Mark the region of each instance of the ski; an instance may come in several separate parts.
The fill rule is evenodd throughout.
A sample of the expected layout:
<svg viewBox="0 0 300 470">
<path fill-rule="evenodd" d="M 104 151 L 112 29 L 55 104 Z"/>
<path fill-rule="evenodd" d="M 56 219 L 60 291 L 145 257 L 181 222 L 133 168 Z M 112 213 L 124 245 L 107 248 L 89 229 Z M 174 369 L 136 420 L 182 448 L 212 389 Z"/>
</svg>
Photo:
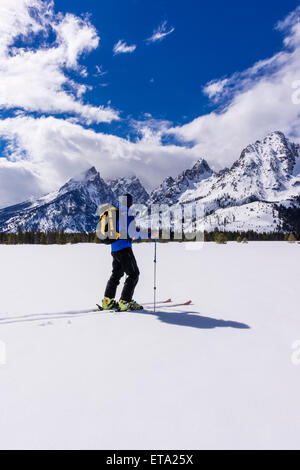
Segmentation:
<svg viewBox="0 0 300 470">
<path fill-rule="evenodd" d="M 158 301 L 157 300 L 156 305 L 161 304 L 171 303 L 172 301 L 172 299 L 170 298 L 162 301 Z M 154 305 L 154 302 L 145 302 L 141 304 L 149 306 L 151 305 Z"/>
<path fill-rule="evenodd" d="M 171 307 L 187 306 L 192 304 L 192 300 L 188 300 L 188 301 L 180 303 L 172 303 L 165 306 L 166 307 L 173 308 Z"/>
<path fill-rule="evenodd" d="M 166 307 L 171 308 L 175 307 L 188 306 L 192 304 L 192 300 L 188 300 L 188 301 L 180 303 L 172 303 L 171 299 L 169 299 L 161 302 L 157 302 L 159 308 L 160 307 L 164 306 L 164 308 Z M 117 308 L 116 309 L 104 310 L 100 305 L 96 304 L 98 310 L 104 313 L 122 312 L 121 311 L 121 310 Z M 136 310 L 127 310 L 123 312 L 146 312 L 150 310 L 148 309 L 142 308 L 144 309 Z M 155 304 L 153 303 L 143 303 L 149 307 L 150 307 Z"/>
</svg>

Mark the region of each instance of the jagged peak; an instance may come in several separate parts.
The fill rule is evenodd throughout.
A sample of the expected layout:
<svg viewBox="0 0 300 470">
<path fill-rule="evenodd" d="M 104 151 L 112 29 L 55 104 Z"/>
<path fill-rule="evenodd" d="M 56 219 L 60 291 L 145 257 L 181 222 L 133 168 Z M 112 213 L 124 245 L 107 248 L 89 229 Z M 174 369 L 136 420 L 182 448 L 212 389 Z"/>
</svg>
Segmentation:
<svg viewBox="0 0 300 470">
<path fill-rule="evenodd" d="M 70 181 L 78 182 L 82 182 L 94 180 L 95 178 L 95 177 L 99 176 L 100 178 L 100 173 L 98 172 L 94 166 L 90 168 L 73 177 Z"/>
<path fill-rule="evenodd" d="M 85 171 L 84 174 L 84 179 L 88 180 L 89 179 L 94 177 L 99 174 L 98 173 L 98 172 L 94 166 L 92 166 L 92 167 Z"/>
<path fill-rule="evenodd" d="M 149 195 L 145 189 L 139 178 L 136 175 L 132 174 L 128 176 L 124 176 L 112 179 L 106 180 L 107 185 L 111 188 L 112 192 L 118 197 L 126 193 L 131 193 L 135 202 L 144 204 L 149 199 Z"/>
<path fill-rule="evenodd" d="M 276 150 L 281 147 L 282 148 L 290 149 L 290 145 L 288 140 L 282 131 L 273 131 L 261 140 L 258 140 L 254 143 L 248 145 L 242 152 L 239 160 L 238 160 L 233 164 L 233 168 L 242 160 L 251 153 L 255 153 L 262 158 L 262 157 L 266 156 L 265 150 L 269 148 L 275 150 L 275 152 L 271 153 L 270 152 L 270 156 L 276 157 Z"/>
<path fill-rule="evenodd" d="M 174 178 L 170 176 L 164 179 L 160 186 L 152 191 L 150 198 L 152 202 L 156 202 L 165 198 L 174 203 L 177 202 L 181 194 L 186 190 L 195 189 L 195 185 L 200 183 L 204 180 L 210 178 L 214 173 L 209 166 L 207 162 L 204 158 L 199 158 L 194 164 L 191 168 L 185 170 Z"/>
<path fill-rule="evenodd" d="M 175 177 L 175 181 L 178 181 L 184 178 L 187 178 L 192 181 L 197 182 L 198 179 L 202 180 L 204 176 L 205 177 L 209 175 L 212 176 L 213 172 L 205 159 L 201 158 L 202 159 L 197 160 L 195 164 L 193 165 L 191 169 L 187 169 L 180 174 L 176 179 Z"/>
<path fill-rule="evenodd" d="M 266 135 L 266 136 L 263 140 L 263 142 L 266 141 L 273 139 L 278 139 L 282 141 L 282 140 L 286 141 L 286 137 L 284 133 L 281 131 L 273 131 Z"/>
<path fill-rule="evenodd" d="M 70 189 L 74 185 L 80 185 L 95 181 L 96 180 L 100 181 L 100 174 L 96 169 L 94 166 L 82 172 L 70 179 L 67 183 L 62 186 L 59 190 L 60 193 Z"/>
<path fill-rule="evenodd" d="M 245 172 L 249 175 L 255 171 L 265 175 L 265 180 L 269 180 L 272 174 L 273 180 L 280 180 L 283 186 L 297 170 L 297 162 L 299 155 L 299 149 L 296 144 L 291 143 L 281 131 L 273 131 L 261 140 L 258 140 L 254 143 L 249 145 L 243 150 L 239 159 L 232 165 L 231 170 L 236 170 Z M 276 185 L 272 183 L 274 188 Z"/>
<path fill-rule="evenodd" d="M 193 164 L 192 168 L 188 168 L 183 171 L 177 176 L 175 178 L 171 176 L 169 176 L 164 179 L 162 184 L 173 184 L 177 182 L 180 179 L 186 176 L 190 176 L 194 178 L 195 174 L 201 174 L 209 173 L 213 174 L 213 170 L 210 167 L 207 162 L 204 158 L 200 158 Z"/>
<path fill-rule="evenodd" d="M 257 140 L 255 144 L 250 145 L 247 147 L 259 146 L 261 147 L 270 145 L 271 146 L 275 146 L 280 145 L 286 147 L 290 144 L 284 133 L 280 131 L 273 131 L 268 134 L 261 140 Z"/>
<path fill-rule="evenodd" d="M 259 139 L 254 143 L 248 145 L 244 150 L 250 150 L 258 146 L 262 146 L 267 145 L 271 143 L 276 143 L 287 144 L 288 141 L 284 133 L 280 131 L 272 131 L 263 138 L 264 139 L 259 140 Z"/>
<path fill-rule="evenodd" d="M 99 173 L 94 166 L 93 166 L 88 169 L 84 171 L 73 177 L 70 181 L 82 182 L 87 181 L 93 180 L 96 176 L 100 175 Z"/>
<path fill-rule="evenodd" d="M 198 159 L 194 165 L 193 164 L 192 170 L 194 170 L 206 172 L 212 172 L 212 171 L 209 165 L 205 159 L 203 158 L 199 158 L 201 159 Z"/>
</svg>

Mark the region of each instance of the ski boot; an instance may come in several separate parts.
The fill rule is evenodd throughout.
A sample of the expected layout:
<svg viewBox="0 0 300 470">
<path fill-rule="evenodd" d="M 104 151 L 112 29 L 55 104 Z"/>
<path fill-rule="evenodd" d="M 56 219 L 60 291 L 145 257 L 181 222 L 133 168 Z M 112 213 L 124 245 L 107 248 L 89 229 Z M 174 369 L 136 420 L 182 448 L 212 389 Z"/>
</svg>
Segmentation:
<svg viewBox="0 0 300 470">
<path fill-rule="evenodd" d="M 103 310 L 117 310 L 119 309 L 119 305 L 117 301 L 114 300 L 116 299 L 111 299 L 107 297 L 104 297 L 102 301 L 102 305 L 100 309 Z"/>
<path fill-rule="evenodd" d="M 120 311 L 130 311 L 143 310 L 143 306 L 142 306 L 135 301 L 134 300 L 129 302 L 125 301 L 121 299 L 119 302 L 119 307 Z"/>
</svg>

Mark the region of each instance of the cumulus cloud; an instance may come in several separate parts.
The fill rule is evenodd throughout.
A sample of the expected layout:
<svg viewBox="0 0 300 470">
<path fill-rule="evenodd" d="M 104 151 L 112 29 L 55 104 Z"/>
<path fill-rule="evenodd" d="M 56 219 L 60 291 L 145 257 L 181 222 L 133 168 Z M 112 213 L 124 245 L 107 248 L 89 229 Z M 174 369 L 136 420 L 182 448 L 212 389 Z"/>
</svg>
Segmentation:
<svg viewBox="0 0 300 470">
<path fill-rule="evenodd" d="M 205 94 L 211 99 L 217 100 L 224 90 L 224 89 L 228 82 L 228 78 L 223 80 L 214 80 L 205 85 L 203 89 L 204 94 Z"/>
<path fill-rule="evenodd" d="M 30 34 L 37 34 L 45 28 L 45 21 L 47 17 L 52 10 L 52 2 L 42 2 L 39 0 L 1 0 L 0 7 L 0 53 L 1 55 L 5 54 L 16 38 L 21 36 L 25 37 Z M 39 21 L 31 14 L 35 13 L 35 17 L 39 17 Z"/>
<path fill-rule="evenodd" d="M 114 45 L 113 49 L 114 55 L 122 54 L 127 53 L 133 53 L 136 49 L 137 46 L 135 44 L 131 45 L 127 45 L 126 41 L 120 40 Z"/>
<path fill-rule="evenodd" d="M 175 31 L 175 28 L 173 27 L 168 27 L 167 22 L 168 21 L 164 21 L 158 28 L 154 30 L 152 36 L 145 40 L 149 44 L 162 41 L 163 39 Z"/>
<path fill-rule="evenodd" d="M 217 110 L 197 118 L 185 125 L 171 128 L 167 132 L 173 134 L 184 142 L 192 142 L 199 151 L 207 155 L 210 161 L 218 168 L 229 165 L 237 159 L 242 149 L 250 143 L 265 136 L 269 131 L 280 130 L 295 141 L 300 142 L 300 109 L 293 97 L 295 84 L 300 78 L 300 6 L 276 27 L 285 34 L 284 42 L 282 50 L 273 56 L 255 63 L 251 68 L 227 78 L 210 82 L 203 90 L 214 103 L 219 103 Z"/>
<path fill-rule="evenodd" d="M 137 120 L 131 119 L 130 124 L 135 131 L 138 137 L 137 136 L 136 142 L 145 144 L 145 143 L 154 145 L 161 146 L 162 138 L 171 126 L 172 124 L 171 122 L 166 120 L 153 118 L 150 113 L 144 113 L 144 120 Z"/>
<path fill-rule="evenodd" d="M 20 202 L 35 196 L 39 196 L 43 191 L 43 183 L 40 179 L 38 174 L 35 173 L 34 165 L 25 161 L 18 161 L 14 162 L 8 161 L 4 158 L 0 158 L 0 208 Z"/>
<path fill-rule="evenodd" d="M 98 47 L 99 38 L 95 29 L 87 19 L 83 19 L 70 14 L 63 15 L 54 13 L 53 2 L 37 0 L 1 0 L 0 9 L 0 106 L 5 109 L 18 108 L 28 111 L 35 112 L 63 114 L 67 113 L 77 115 L 88 123 L 110 122 L 118 117 L 118 113 L 109 107 L 97 107 L 84 103 L 82 99 L 88 87 L 75 81 L 68 76 L 68 71 L 74 71 L 83 76 L 87 76 L 87 71 L 79 65 L 79 60 L 82 55 Z M 16 39 L 22 39 L 23 45 L 18 47 L 14 46 Z M 42 34 L 37 45 L 34 41 L 38 34 Z M 55 40 L 50 41 L 50 32 L 54 36 Z"/>
<path fill-rule="evenodd" d="M 79 123 L 72 122 L 52 117 L 35 118 L 26 116 L 19 116 L 0 121 L 0 137 L 4 138 L 9 144 L 9 160 L 0 159 L 0 169 L 5 167 L 3 171 L 8 172 L 7 167 L 13 168 L 14 166 L 26 169 L 28 178 L 24 175 L 24 179 L 32 182 L 14 193 L 13 183 L 5 192 L 0 194 L 0 207 L 5 205 L 9 198 L 14 202 L 20 202 L 38 191 L 45 193 L 55 190 L 73 175 L 93 165 L 100 170 L 103 177 L 110 178 L 128 175 L 132 170 L 137 174 L 148 188 L 153 186 L 153 182 L 160 183 L 160 179 L 170 174 L 175 175 L 186 166 L 190 166 L 199 156 L 195 150 L 173 145 L 162 146 L 158 133 L 158 124 L 150 120 L 144 123 L 140 137 L 134 142 L 112 135 L 106 134 L 82 127 Z M 160 131 L 167 126 L 167 122 L 161 121 Z M 30 192 L 30 184 L 34 191 Z M 17 175 L 15 181 L 17 183 Z"/>
</svg>

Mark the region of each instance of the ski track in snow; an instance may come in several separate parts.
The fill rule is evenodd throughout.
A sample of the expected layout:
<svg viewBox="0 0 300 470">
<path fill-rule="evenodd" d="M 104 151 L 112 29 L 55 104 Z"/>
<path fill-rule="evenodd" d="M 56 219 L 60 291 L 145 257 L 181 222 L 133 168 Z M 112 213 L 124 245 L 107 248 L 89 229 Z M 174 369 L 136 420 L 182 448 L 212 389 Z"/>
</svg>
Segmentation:
<svg viewBox="0 0 300 470">
<path fill-rule="evenodd" d="M 20 323 L 25 322 L 40 321 L 45 319 L 49 320 L 71 318 L 79 318 L 86 317 L 89 313 L 89 315 L 102 314 L 108 314 L 110 315 L 126 313 L 130 314 L 137 313 L 143 314 L 150 313 L 148 308 L 148 310 L 126 312 L 116 311 L 101 311 L 97 308 L 82 310 L 61 312 L 41 313 L 29 314 L 13 316 L 8 314 L 0 314 L 0 324 Z M 157 301 L 157 308 L 175 308 L 183 305 L 179 303 L 172 303 L 168 301 Z M 142 303 L 146 306 L 148 305 L 151 306 L 154 304 L 151 302 L 146 302 Z M 184 303 L 187 305 L 192 305 L 191 301 Z"/>
</svg>

